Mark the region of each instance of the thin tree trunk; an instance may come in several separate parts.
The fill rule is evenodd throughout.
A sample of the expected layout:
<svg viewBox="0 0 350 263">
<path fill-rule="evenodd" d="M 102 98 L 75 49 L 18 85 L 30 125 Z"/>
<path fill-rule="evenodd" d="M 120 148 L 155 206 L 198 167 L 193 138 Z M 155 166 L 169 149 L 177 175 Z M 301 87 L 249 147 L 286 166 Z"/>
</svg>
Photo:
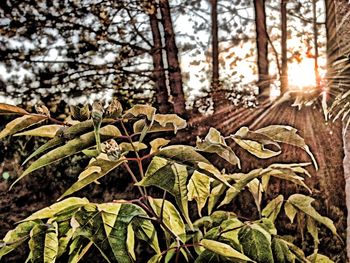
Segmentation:
<svg viewBox="0 0 350 263">
<path fill-rule="evenodd" d="M 259 77 L 258 82 L 258 86 L 261 94 L 262 93 L 267 89 L 268 89 L 270 85 L 269 74 L 268 51 L 268 39 L 266 25 L 265 1 L 266 0 L 254 0 L 255 17 L 256 35 L 257 57 L 258 71 Z"/>
<path fill-rule="evenodd" d="M 166 54 L 167 58 L 169 83 L 170 87 L 170 92 L 172 96 L 172 100 L 174 107 L 174 112 L 179 115 L 184 116 L 186 112 L 185 103 L 185 98 L 183 90 L 182 76 L 178 58 L 178 51 L 175 40 L 175 35 L 171 15 L 169 1 L 167 0 L 160 0 L 159 4 L 162 17 L 162 22 L 164 30 L 165 46 Z"/>
<path fill-rule="evenodd" d="M 217 111 L 221 104 L 223 99 L 222 94 L 220 90 L 219 75 L 219 56 L 218 33 L 218 26 L 217 7 L 218 1 L 216 0 L 211 0 L 211 24 L 212 46 L 212 95 L 214 107 L 214 111 Z"/>
<path fill-rule="evenodd" d="M 282 75 L 280 76 L 281 82 L 281 93 L 284 93 L 288 88 L 288 71 L 287 50 L 287 0 L 281 0 L 281 65 Z"/>
<path fill-rule="evenodd" d="M 318 66 L 318 59 L 319 55 L 318 48 L 318 34 L 317 21 L 316 6 L 317 0 L 312 0 L 313 21 L 313 25 L 314 41 L 314 53 L 315 51 L 314 60 L 314 66 L 316 85 L 318 87 L 320 87 L 320 78 Z"/>
<path fill-rule="evenodd" d="M 163 58 L 162 53 L 162 39 L 161 34 L 159 28 L 159 24 L 157 16 L 157 11 L 149 14 L 150 24 L 153 40 L 153 48 L 152 52 L 153 64 L 154 70 L 153 77 L 155 84 L 155 91 L 156 105 L 160 113 L 166 113 L 173 112 L 173 107 L 169 101 L 169 97 L 168 93 L 166 77 Z M 154 10 L 158 10 L 155 7 Z M 154 2 L 152 4 L 156 5 Z"/>
<path fill-rule="evenodd" d="M 335 5 L 334 0 L 325 0 L 326 16 L 326 24 L 327 50 L 327 69 L 330 70 L 332 64 L 337 56 L 338 45 L 337 44 L 336 24 Z"/>
</svg>

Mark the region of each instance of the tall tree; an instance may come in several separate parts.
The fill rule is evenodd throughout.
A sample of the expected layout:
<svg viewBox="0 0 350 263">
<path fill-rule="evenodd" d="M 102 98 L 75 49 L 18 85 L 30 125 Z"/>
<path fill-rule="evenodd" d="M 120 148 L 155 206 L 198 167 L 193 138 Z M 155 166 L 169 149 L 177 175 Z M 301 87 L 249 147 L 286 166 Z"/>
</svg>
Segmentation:
<svg viewBox="0 0 350 263">
<path fill-rule="evenodd" d="M 319 56 L 318 45 L 318 35 L 317 16 L 317 12 L 316 8 L 317 0 L 312 0 L 313 21 L 313 22 L 314 44 L 314 68 L 315 74 L 316 86 L 319 87 L 320 85 L 320 80 L 319 67 L 318 60 Z"/>
<path fill-rule="evenodd" d="M 326 68 L 330 69 L 330 66 L 335 59 L 337 51 L 337 42 L 336 25 L 335 4 L 334 0 L 325 0 L 326 20 L 326 31 L 327 45 L 326 49 L 327 55 L 327 63 L 328 67 Z"/>
<path fill-rule="evenodd" d="M 164 65 L 163 56 L 162 38 L 159 26 L 159 21 L 157 15 L 157 11 L 158 9 L 155 0 L 152 0 L 149 10 L 150 25 L 152 33 L 153 41 L 153 47 L 152 52 L 154 72 L 153 75 L 153 79 L 155 83 L 155 91 L 156 105 L 160 113 L 168 113 L 173 111 L 173 107 L 169 100 L 168 90 L 167 86 L 167 82 Z"/>
<path fill-rule="evenodd" d="M 174 107 L 174 112 L 179 115 L 184 116 L 186 112 L 186 103 L 183 89 L 183 85 L 180 65 L 179 64 L 178 54 L 178 50 L 175 39 L 175 34 L 171 14 L 169 2 L 168 0 L 159 0 L 159 6 L 162 18 L 161 20 L 163 25 L 164 31 L 165 47 L 167 60 L 168 74 L 169 84 L 170 88 L 170 92 L 172 96 L 172 100 Z"/>
<path fill-rule="evenodd" d="M 223 98 L 222 97 L 222 93 L 220 89 L 219 74 L 219 52 L 218 29 L 218 15 L 217 11 L 218 5 L 218 0 L 212 0 L 210 1 L 211 7 L 211 27 L 212 49 L 212 77 L 211 84 L 213 103 L 214 107 L 214 111 L 217 111 L 220 106 L 222 103 Z"/>
<path fill-rule="evenodd" d="M 270 86 L 269 68 L 268 57 L 268 39 L 266 25 L 266 23 L 265 0 L 254 0 L 255 20 L 256 35 L 257 57 L 258 73 L 259 77 L 258 81 L 258 85 L 261 93 L 265 90 Z"/>
<path fill-rule="evenodd" d="M 280 78 L 281 84 L 281 92 L 283 93 L 287 90 L 288 86 L 288 71 L 287 50 L 287 0 L 281 0 L 281 74 Z"/>
</svg>

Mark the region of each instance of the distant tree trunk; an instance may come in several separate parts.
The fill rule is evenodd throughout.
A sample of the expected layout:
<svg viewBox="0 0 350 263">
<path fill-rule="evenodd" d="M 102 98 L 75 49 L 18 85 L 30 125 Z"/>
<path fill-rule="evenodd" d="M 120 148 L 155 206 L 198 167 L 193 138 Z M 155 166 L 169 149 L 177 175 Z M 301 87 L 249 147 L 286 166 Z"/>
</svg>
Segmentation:
<svg viewBox="0 0 350 263">
<path fill-rule="evenodd" d="M 315 51 L 314 58 L 314 66 L 316 85 L 318 87 L 320 87 L 320 78 L 318 66 L 318 59 L 319 55 L 318 48 L 318 36 L 317 19 L 316 6 L 317 0 L 312 0 L 313 21 L 313 25 L 314 41 L 314 53 Z"/>
<path fill-rule="evenodd" d="M 282 75 L 280 76 L 281 86 L 281 93 L 283 93 L 287 90 L 288 86 L 288 71 L 287 50 L 287 0 L 281 0 L 281 70 Z"/>
<path fill-rule="evenodd" d="M 155 11 L 154 13 L 150 13 L 149 16 L 153 40 L 153 48 L 152 53 L 154 73 L 153 72 L 153 77 L 155 84 L 155 91 L 156 105 L 160 113 L 166 113 L 173 112 L 173 107 L 169 100 L 166 77 L 163 58 L 162 51 L 162 39 L 161 34 L 159 28 L 159 24 L 157 16 L 157 12 Z M 152 4 L 155 5 L 154 1 L 152 1 Z M 154 10 L 157 10 L 155 7 Z"/>
<path fill-rule="evenodd" d="M 332 64 L 337 56 L 337 43 L 336 24 L 335 5 L 334 0 L 325 0 L 326 16 L 326 24 L 327 50 L 327 69 L 330 70 Z"/>
<path fill-rule="evenodd" d="M 214 107 L 214 111 L 217 111 L 220 106 L 221 103 L 222 105 L 223 95 L 221 89 L 220 91 L 219 74 L 219 56 L 218 33 L 218 26 L 217 7 L 218 1 L 216 0 L 211 0 L 211 24 L 212 46 L 212 88 L 211 86 L 212 91 L 212 95 Z"/>
<path fill-rule="evenodd" d="M 168 73 L 170 89 L 170 92 L 172 96 L 172 100 L 174 107 L 174 112 L 179 115 L 184 116 L 186 112 L 185 103 L 185 98 L 183 88 L 182 78 L 181 71 L 178 58 L 178 51 L 175 40 L 175 35 L 171 15 L 169 1 L 167 0 L 160 0 L 159 5 L 161 13 L 164 30 L 165 47 L 168 65 Z"/>
<path fill-rule="evenodd" d="M 266 25 L 266 23 L 265 0 L 254 0 L 255 19 L 256 33 L 257 58 L 257 60 L 259 77 L 258 81 L 258 85 L 261 93 L 268 89 L 270 85 L 269 71 L 268 54 L 268 39 Z"/>
</svg>

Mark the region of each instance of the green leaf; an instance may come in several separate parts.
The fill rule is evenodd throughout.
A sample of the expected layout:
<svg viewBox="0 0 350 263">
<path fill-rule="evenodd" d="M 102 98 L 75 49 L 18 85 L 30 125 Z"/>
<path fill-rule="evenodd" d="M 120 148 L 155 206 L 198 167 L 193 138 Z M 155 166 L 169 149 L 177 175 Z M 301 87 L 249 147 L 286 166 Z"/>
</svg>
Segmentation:
<svg viewBox="0 0 350 263">
<path fill-rule="evenodd" d="M 66 234 L 60 237 L 58 242 L 59 242 L 58 248 L 57 257 L 59 257 L 64 254 L 67 250 L 68 245 L 71 240 L 73 236 L 73 229 L 70 228 Z"/>
<path fill-rule="evenodd" d="M 177 248 L 177 242 L 173 242 L 169 247 L 168 245 L 168 250 L 164 259 L 164 263 L 168 263 L 172 261 L 170 260 L 176 255 L 174 254 L 178 253 Z M 179 250 L 182 254 L 186 261 L 186 262 L 190 261 L 188 259 L 188 256 L 184 248 L 180 248 Z"/>
<path fill-rule="evenodd" d="M 214 153 L 218 155 L 233 165 L 238 165 L 239 169 L 240 167 L 240 161 L 239 159 L 230 147 L 228 146 L 227 145 L 223 136 L 222 137 L 219 131 L 218 131 L 214 128 L 210 128 L 209 132 L 203 141 L 199 138 L 197 136 L 196 148 L 200 151 L 211 153 Z"/>
<path fill-rule="evenodd" d="M 220 204 L 219 207 L 223 205 L 228 204 L 248 185 L 251 181 L 260 176 L 263 169 L 256 169 L 254 170 L 253 170 L 247 174 L 239 174 L 241 175 L 241 179 L 240 179 L 230 188 L 226 191 L 226 194 L 223 200 Z"/>
<path fill-rule="evenodd" d="M 56 137 L 47 142 L 43 145 L 41 146 L 28 157 L 27 158 L 23 163 L 22 165 L 26 164 L 27 162 L 36 156 L 44 152 L 49 149 L 53 148 L 64 143 L 65 142 L 64 138 Z"/>
<path fill-rule="evenodd" d="M 261 205 L 263 188 L 261 183 L 260 182 L 257 178 L 255 178 L 247 184 L 248 189 L 249 191 L 252 195 L 257 208 L 259 213 L 261 212 Z"/>
<path fill-rule="evenodd" d="M 48 227 L 48 226 L 42 224 L 38 224 L 33 227 L 33 228 L 30 233 L 30 237 L 31 237 L 28 243 L 29 245 L 31 257 L 31 262 L 36 263 L 40 263 L 44 262 L 44 258 L 45 238 L 46 231 Z"/>
<path fill-rule="evenodd" d="M 319 263 L 334 263 L 334 261 L 333 261 L 329 258 L 328 257 L 321 254 L 320 254 L 316 253 L 318 254 L 313 254 L 307 257 L 308 260 L 310 260 L 310 262 Z"/>
<path fill-rule="evenodd" d="M 335 227 L 332 220 L 327 217 L 322 216 L 313 208 L 311 204 L 315 199 L 311 198 L 311 197 L 300 194 L 294 194 L 289 197 L 287 201 L 289 204 L 293 205 L 293 207 L 304 213 L 316 221 L 324 225 L 331 230 L 331 232 L 335 235 L 339 237 L 338 235 Z"/>
<path fill-rule="evenodd" d="M 294 221 L 295 216 L 297 213 L 297 209 L 291 204 L 287 202 L 286 202 L 284 206 L 285 213 L 291 222 L 292 224 Z"/>
<path fill-rule="evenodd" d="M 54 138 L 58 130 L 62 128 L 64 126 L 60 125 L 55 125 L 55 124 L 53 125 L 46 125 L 30 130 L 15 134 L 14 136 L 32 136 L 43 137 Z"/>
<path fill-rule="evenodd" d="M 39 115 L 35 114 L 36 115 L 25 115 L 21 117 L 15 119 L 7 124 L 5 128 L 0 133 L 0 139 L 2 139 L 7 136 L 14 134 L 35 124 L 37 124 L 41 122 L 46 119 L 47 119 L 47 117 L 43 115 Z"/>
<path fill-rule="evenodd" d="M 268 137 L 260 133 L 251 131 L 246 127 L 242 127 L 233 135 L 230 137 L 241 147 L 257 157 L 264 159 L 273 157 L 278 155 L 281 153 L 279 145 Z M 277 147 L 278 151 L 271 150 L 266 148 L 266 146 L 272 146 Z"/>
<path fill-rule="evenodd" d="M 170 159 L 177 162 L 186 164 L 194 166 L 199 162 L 210 164 L 210 163 L 207 159 L 197 152 L 196 151 L 194 147 L 183 145 L 173 145 L 171 146 L 165 147 L 159 152 L 158 156 L 159 156 Z"/>
<path fill-rule="evenodd" d="M 156 254 L 150 258 L 147 262 L 148 263 L 160 263 L 162 258 L 163 254 Z"/>
<path fill-rule="evenodd" d="M 132 204 L 110 203 L 106 203 L 98 205 L 99 209 L 101 212 L 104 225 L 106 231 L 106 235 L 109 243 L 117 262 L 121 263 L 125 263 L 134 262 L 128 251 L 127 237 L 128 225 L 132 222 L 135 217 L 147 217 L 147 215 L 141 208 L 137 206 Z M 139 228 L 143 229 L 149 239 L 149 244 L 150 242 L 158 254 L 159 251 L 159 247 L 157 248 L 158 241 L 156 237 L 154 228 L 149 230 L 150 224 L 145 229 L 142 225 L 145 219 L 138 218 L 133 224 L 133 228 L 134 230 Z"/>
<path fill-rule="evenodd" d="M 60 200 L 65 197 L 72 194 L 77 191 L 92 183 L 101 178 L 121 165 L 121 164 L 126 162 L 125 158 L 122 158 L 116 161 L 107 160 L 102 158 L 97 158 L 96 160 L 92 162 L 88 165 L 87 169 L 80 174 L 77 182 L 76 182 L 67 190 L 65 192 L 58 200 Z"/>
<path fill-rule="evenodd" d="M 58 202 L 48 207 L 42 209 L 34 213 L 25 219 L 20 222 L 29 221 L 31 221 L 41 219 L 49 218 L 53 217 L 57 214 L 66 210 L 73 207 L 77 209 L 82 206 L 89 203 L 89 201 L 85 198 L 72 197 L 64 200 L 60 202 Z"/>
<path fill-rule="evenodd" d="M 16 106 L 3 103 L 0 103 L 0 115 L 5 114 L 14 114 L 25 115 L 30 114 L 27 111 L 21 108 Z"/>
<path fill-rule="evenodd" d="M 284 199 L 283 195 L 279 195 L 274 199 L 270 201 L 262 211 L 262 215 L 271 220 L 271 222 L 274 222 L 276 219 L 281 209 Z"/>
<path fill-rule="evenodd" d="M 287 241 L 281 238 L 275 238 L 279 240 L 279 242 L 283 242 L 284 244 L 288 246 L 288 248 L 295 256 L 298 260 L 299 261 L 305 263 L 311 263 L 305 256 L 303 250 L 294 245 L 294 244 Z"/>
<path fill-rule="evenodd" d="M 5 246 L 0 247 L 0 260 L 5 255 L 9 253 L 19 246 L 25 241 L 29 238 L 29 234 L 32 229 L 38 223 L 31 221 L 27 222 L 21 223 L 14 229 L 7 232 L 7 233 L 3 239 L 4 244 Z"/>
<path fill-rule="evenodd" d="M 295 261 L 295 256 L 289 249 L 287 245 L 283 241 L 279 239 L 274 237 L 272 240 L 272 245 L 271 245 L 273 253 L 275 263 L 294 263 Z"/>
<path fill-rule="evenodd" d="M 147 170 L 144 178 L 136 185 L 145 186 L 155 186 L 167 191 L 175 197 L 176 202 L 179 207 L 185 218 L 187 223 L 191 226 L 192 224 L 189 218 L 188 211 L 188 204 L 187 195 L 188 193 L 186 184 L 188 175 L 187 169 L 184 165 L 172 162 L 160 157 L 155 156 L 152 160 Z"/>
<path fill-rule="evenodd" d="M 314 250 L 317 250 L 318 248 L 319 241 L 318 234 L 318 229 L 316 223 L 316 221 L 309 216 L 307 216 L 307 230 L 311 235 L 313 237 L 314 243 Z"/>
<path fill-rule="evenodd" d="M 54 263 L 57 257 L 59 248 L 58 233 L 58 227 L 57 222 L 53 222 L 48 228 L 46 231 L 44 245 L 44 263 Z"/>
<path fill-rule="evenodd" d="M 187 186 L 188 192 L 188 200 L 190 201 L 194 200 L 197 202 L 198 212 L 201 217 L 201 212 L 202 208 L 204 207 L 208 197 L 209 197 L 210 193 L 210 178 L 206 175 L 197 171 L 195 171 L 191 177 Z"/>
<path fill-rule="evenodd" d="M 134 151 L 134 146 L 136 150 L 136 151 L 140 151 L 141 150 L 149 148 L 144 143 L 134 142 L 133 143 L 133 147 L 131 143 L 122 142 L 124 143 L 120 143 L 119 146 L 122 152 L 125 152 Z"/>
<path fill-rule="evenodd" d="M 123 118 L 127 118 L 126 119 L 135 117 L 146 116 L 146 118 L 150 121 L 152 120 L 155 114 L 156 110 L 154 107 L 147 105 L 136 105 L 131 108 L 132 109 L 127 110 L 123 116 Z"/>
<path fill-rule="evenodd" d="M 221 230 L 221 237 L 225 239 L 230 241 L 231 243 L 235 244 L 235 248 L 240 251 L 242 250 L 239 239 L 239 235 L 240 229 L 245 225 L 237 218 L 231 218 L 222 222 L 220 226 Z"/>
<path fill-rule="evenodd" d="M 152 154 L 156 152 L 160 149 L 161 149 L 161 147 L 168 145 L 170 142 L 171 141 L 163 138 L 157 138 L 155 139 L 150 142 L 151 148 L 150 154 Z"/>
<path fill-rule="evenodd" d="M 284 143 L 292 145 L 301 148 L 307 152 L 311 158 L 313 162 L 316 169 L 317 171 L 318 167 L 318 166 L 315 158 L 306 144 L 303 138 L 297 134 L 297 129 L 294 128 L 290 126 L 280 125 L 272 125 L 260 129 L 255 132 L 257 132 L 261 134 L 263 134 L 267 136 L 275 141 Z"/>
<path fill-rule="evenodd" d="M 149 202 L 152 208 L 158 217 L 162 216 L 162 220 L 165 225 L 170 229 L 184 242 L 186 241 L 186 228 L 184 223 L 178 211 L 172 203 L 166 200 L 161 199 L 157 199 L 149 197 Z"/>
<path fill-rule="evenodd" d="M 270 263 L 268 262 L 274 263 L 271 247 L 271 235 L 265 230 L 261 227 L 255 224 L 247 225 L 240 230 L 239 235 L 239 241 L 243 248 L 244 254 L 257 262 L 263 262 Z"/>
<path fill-rule="evenodd" d="M 219 255 L 230 258 L 244 260 L 250 262 L 255 262 L 248 257 L 234 249 L 230 246 L 224 243 L 219 242 L 217 241 L 206 239 L 202 239 L 200 243 L 200 244 L 208 250 L 209 250 Z"/>
<path fill-rule="evenodd" d="M 47 153 L 31 164 L 17 180 L 12 184 L 10 188 L 16 183 L 24 177 L 30 173 L 38 169 L 48 165 L 54 162 L 67 157 L 75 154 L 94 145 L 95 145 L 95 139 L 94 132 L 89 132 L 89 133 L 82 135 L 79 137 L 68 142 L 64 145 L 56 148 Z M 101 139 L 104 141 L 110 139 L 120 136 L 120 131 L 116 127 L 111 125 L 107 125 L 100 130 Z"/>
</svg>

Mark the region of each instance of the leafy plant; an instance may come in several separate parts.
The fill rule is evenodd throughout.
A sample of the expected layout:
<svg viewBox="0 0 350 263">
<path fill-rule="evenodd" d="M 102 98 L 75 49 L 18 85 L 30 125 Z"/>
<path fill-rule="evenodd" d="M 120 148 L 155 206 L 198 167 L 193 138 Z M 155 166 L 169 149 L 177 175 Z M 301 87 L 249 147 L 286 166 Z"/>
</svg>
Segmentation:
<svg viewBox="0 0 350 263">
<path fill-rule="evenodd" d="M 72 116 L 65 123 L 52 118 L 49 113 L 33 114 L 15 106 L 0 103 L 0 113 L 22 115 L 9 123 L 0 134 L 0 138 L 11 135 L 43 136 L 51 138 L 27 158 L 26 163 L 35 158 L 15 183 L 32 172 L 69 156 L 82 152 L 91 160 L 74 184 L 62 194 L 58 202 L 33 214 L 19 223 L 16 228 L 8 232 L 1 242 L 0 259 L 27 241 L 30 251 L 28 262 L 55 262 L 58 257 L 68 257 L 68 262 L 79 262 L 94 245 L 107 262 L 129 263 L 141 258 L 134 248 L 140 242 L 146 241 L 153 254 L 147 259 L 149 263 L 174 261 L 203 262 L 332 262 L 328 257 L 318 254 L 318 225 L 323 225 L 337 235 L 335 227 L 330 219 L 322 216 L 312 207 L 313 198 L 300 194 L 291 195 L 286 201 L 281 194 L 262 208 L 262 193 L 266 191 L 271 177 L 289 181 L 310 191 L 303 178 L 310 175 L 305 168 L 309 163 L 274 164 L 245 173 L 228 174 L 220 170 L 207 159 L 206 155 L 215 155 L 227 161 L 227 165 L 240 166 L 242 161 L 228 145 L 229 139 L 256 157 L 266 159 L 281 154 L 281 142 L 301 148 L 309 154 L 317 169 L 317 164 L 309 148 L 293 127 L 274 125 L 253 131 L 244 126 L 234 134 L 225 137 L 212 127 L 204 139 L 197 138 L 196 147 L 185 145 L 169 145 L 170 141 L 161 137 L 150 140 L 145 136 L 155 133 L 160 134 L 185 128 L 187 122 L 174 114 L 157 114 L 155 108 L 147 105 L 136 105 L 123 113 L 119 103 L 115 99 L 106 111 L 101 106 L 90 113 L 88 105 L 81 109 L 72 107 Z M 105 176 L 118 167 L 123 167 L 132 179 L 139 198 L 132 200 L 116 200 L 106 203 L 91 203 L 87 198 L 67 197 Z M 314 253 L 308 257 L 286 237 L 278 235 L 275 223 L 282 208 L 292 223 L 297 215 L 304 215 L 307 220 L 307 229 L 314 240 Z M 253 196 L 260 216 L 251 220 L 243 219 L 232 211 L 223 210 L 223 206 L 230 203 L 247 188 Z M 161 199 L 148 194 L 149 186 L 159 188 L 164 192 Z M 189 211 L 189 206 L 197 208 L 198 215 Z"/>
</svg>

